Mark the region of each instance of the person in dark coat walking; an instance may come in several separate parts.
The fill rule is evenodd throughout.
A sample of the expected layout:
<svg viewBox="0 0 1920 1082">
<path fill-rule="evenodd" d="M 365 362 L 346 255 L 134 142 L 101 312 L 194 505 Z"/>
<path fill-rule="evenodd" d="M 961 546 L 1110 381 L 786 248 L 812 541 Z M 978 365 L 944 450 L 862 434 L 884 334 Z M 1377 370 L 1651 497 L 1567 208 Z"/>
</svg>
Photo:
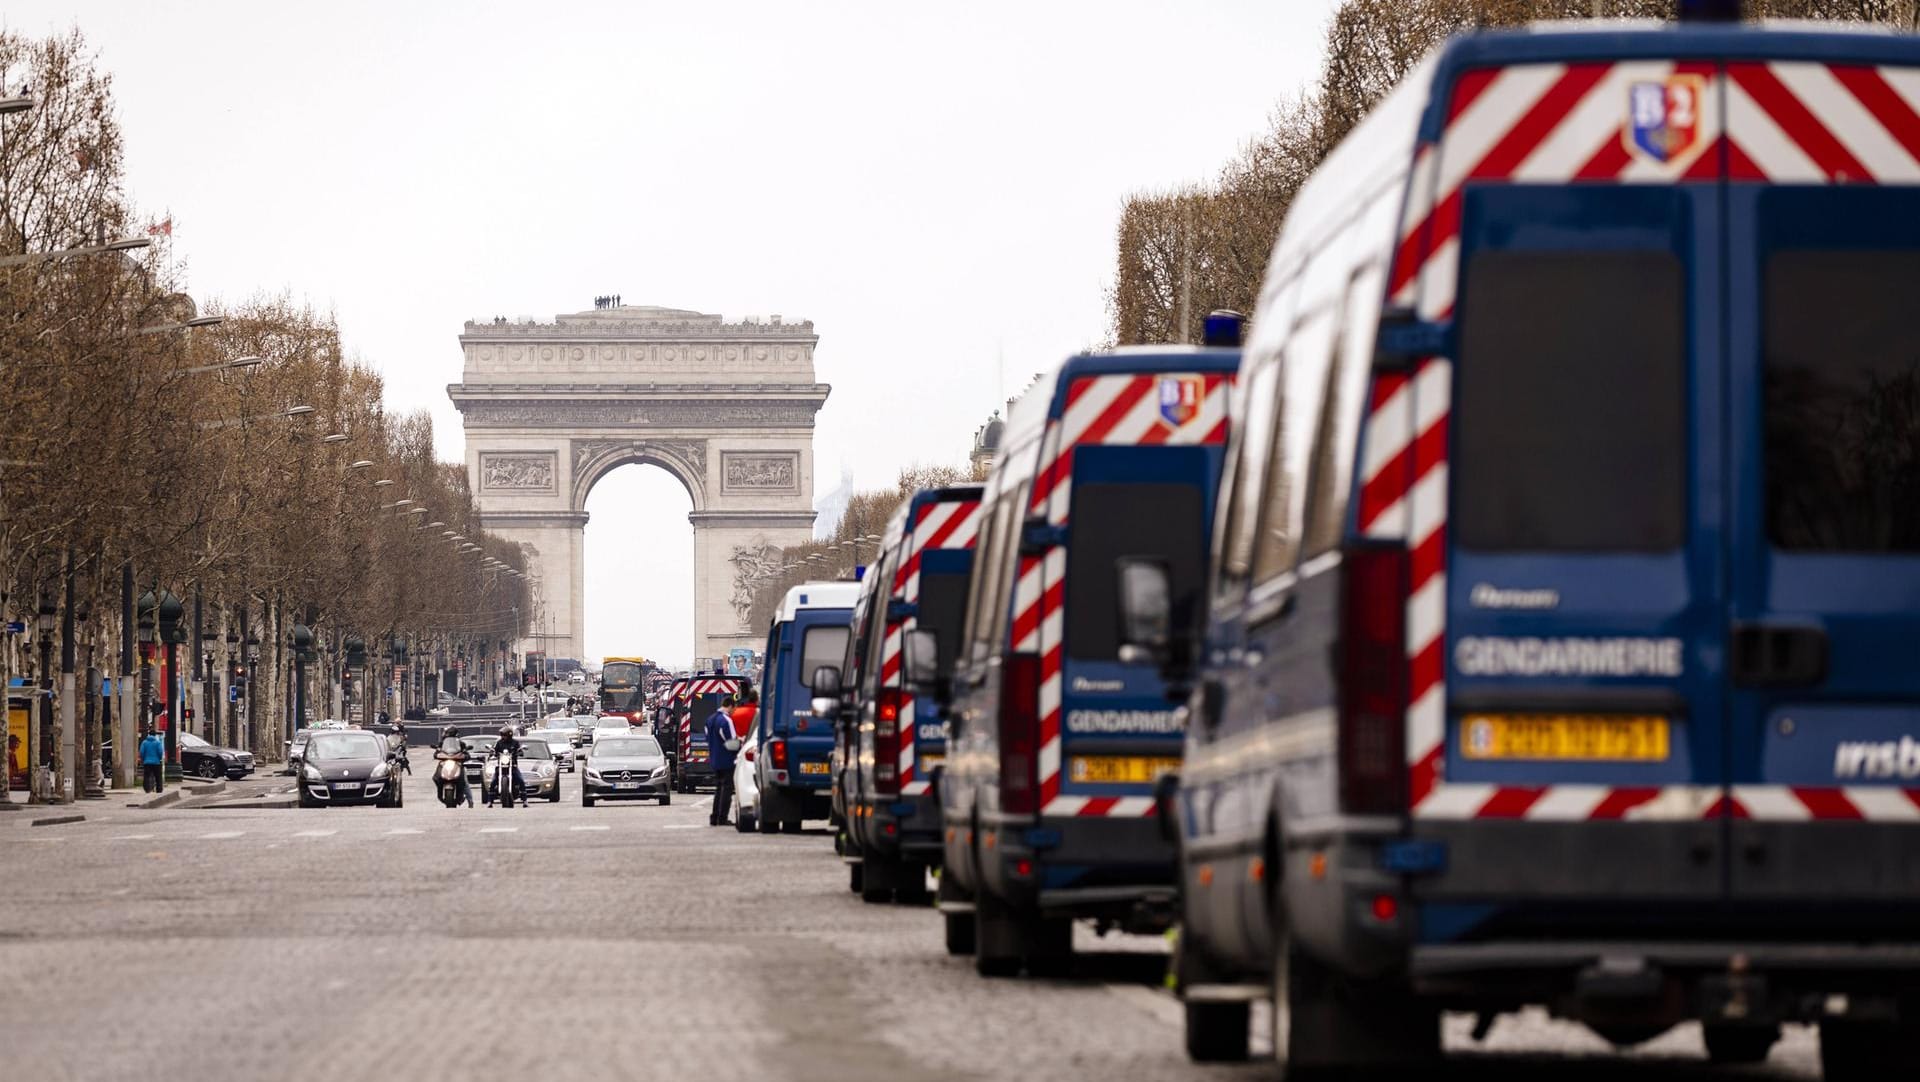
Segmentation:
<svg viewBox="0 0 1920 1082">
<path fill-rule="evenodd" d="M 705 733 L 709 754 L 709 760 L 716 786 L 710 818 L 710 826 L 732 825 L 728 816 L 731 810 L 735 757 L 740 744 L 729 712 L 734 702 L 729 696 L 706 720 Z"/>
</svg>

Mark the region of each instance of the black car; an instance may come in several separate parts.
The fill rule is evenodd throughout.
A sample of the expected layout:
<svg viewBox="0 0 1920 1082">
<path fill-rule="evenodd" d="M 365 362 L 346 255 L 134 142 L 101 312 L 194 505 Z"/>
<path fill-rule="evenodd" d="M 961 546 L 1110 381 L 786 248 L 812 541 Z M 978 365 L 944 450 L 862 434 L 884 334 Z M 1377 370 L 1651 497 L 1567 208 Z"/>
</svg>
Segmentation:
<svg viewBox="0 0 1920 1082">
<path fill-rule="evenodd" d="M 402 782 L 395 754 L 385 736 L 361 730 L 316 731 L 308 741 L 299 765 L 299 806 L 318 807 L 330 805 L 376 803 L 387 808 L 402 806 Z"/>
<path fill-rule="evenodd" d="M 217 746 L 191 733 L 181 733 L 178 739 L 178 752 L 181 768 L 185 774 L 213 780 L 223 778 L 238 780 L 253 772 L 255 768 L 254 758 L 250 753 L 231 748 Z"/>
</svg>

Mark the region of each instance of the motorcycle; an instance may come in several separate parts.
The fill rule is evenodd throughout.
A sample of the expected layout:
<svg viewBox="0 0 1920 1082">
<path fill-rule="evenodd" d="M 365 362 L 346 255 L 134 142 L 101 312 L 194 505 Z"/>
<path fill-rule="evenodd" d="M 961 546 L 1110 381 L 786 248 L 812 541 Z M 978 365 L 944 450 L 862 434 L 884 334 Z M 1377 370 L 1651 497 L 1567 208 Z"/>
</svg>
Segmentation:
<svg viewBox="0 0 1920 1082">
<path fill-rule="evenodd" d="M 462 764 L 456 759 L 440 759 L 435 769 L 435 782 L 439 798 L 445 807 L 451 808 L 457 807 L 461 800 Z"/>
<path fill-rule="evenodd" d="M 517 755 L 511 751 L 506 751 L 493 756 L 492 795 L 501 802 L 503 807 L 512 807 L 515 796 L 519 795 L 521 805 L 525 806 L 526 798 L 518 786 Z"/>
</svg>

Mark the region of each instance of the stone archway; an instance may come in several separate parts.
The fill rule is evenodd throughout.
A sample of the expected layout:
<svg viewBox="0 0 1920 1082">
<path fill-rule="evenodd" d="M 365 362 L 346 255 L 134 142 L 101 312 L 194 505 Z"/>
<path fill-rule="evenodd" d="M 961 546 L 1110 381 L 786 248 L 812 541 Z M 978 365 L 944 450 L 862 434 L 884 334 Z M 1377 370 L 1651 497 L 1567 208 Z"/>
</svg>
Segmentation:
<svg viewBox="0 0 1920 1082">
<path fill-rule="evenodd" d="M 466 361 L 462 381 L 447 390 L 463 415 L 468 473 L 483 527 L 524 547 L 539 601 L 530 647 L 557 657 L 582 657 L 585 500 L 594 483 L 620 465 L 637 462 L 659 466 L 677 478 L 691 495 L 694 539 L 695 657 L 719 657 L 735 646 L 760 646 L 764 631 L 746 626 L 751 579 L 785 546 L 805 541 L 813 529 L 811 428 L 831 388 L 813 380 L 813 325 L 770 320 L 727 323 L 718 316 L 673 309 L 619 306 L 559 316 L 552 322 L 469 322 L 460 338 Z"/>
</svg>

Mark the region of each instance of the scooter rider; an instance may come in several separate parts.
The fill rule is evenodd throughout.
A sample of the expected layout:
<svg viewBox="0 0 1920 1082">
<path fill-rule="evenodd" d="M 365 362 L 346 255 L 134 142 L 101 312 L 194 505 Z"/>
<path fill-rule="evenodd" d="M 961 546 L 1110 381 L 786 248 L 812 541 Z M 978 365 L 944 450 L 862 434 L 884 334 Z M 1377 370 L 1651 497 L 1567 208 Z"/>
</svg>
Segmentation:
<svg viewBox="0 0 1920 1082">
<path fill-rule="evenodd" d="M 509 794 L 496 791 L 495 795 L 510 807 L 515 794 L 521 795 L 521 801 L 524 806 L 524 780 L 519 764 L 520 743 L 512 725 L 504 725 L 500 731 L 499 737 L 495 744 L 492 754 L 496 758 L 506 753 L 511 753 L 514 758 L 514 765 L 512 781 L 513 789 Z"/>
<path fill-rule="evenodd" d="M 464 745 L 460 740 L 455 727 L 450 725 L 443 729 L 440 743 L 435 752 L 435 761 L 451 760 L 461 764 L 458 776 L 458 792 L 470 809 L 475 805 L 470 787 L 466 779 L 465 764 L 470 757 Z"/>
</svg>

